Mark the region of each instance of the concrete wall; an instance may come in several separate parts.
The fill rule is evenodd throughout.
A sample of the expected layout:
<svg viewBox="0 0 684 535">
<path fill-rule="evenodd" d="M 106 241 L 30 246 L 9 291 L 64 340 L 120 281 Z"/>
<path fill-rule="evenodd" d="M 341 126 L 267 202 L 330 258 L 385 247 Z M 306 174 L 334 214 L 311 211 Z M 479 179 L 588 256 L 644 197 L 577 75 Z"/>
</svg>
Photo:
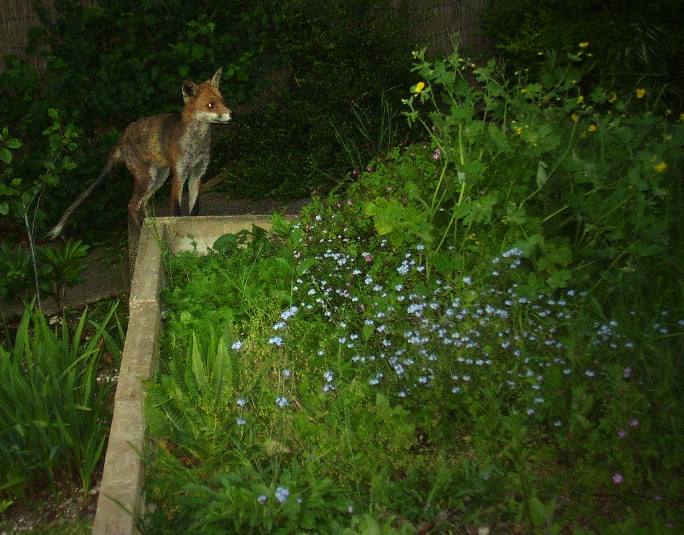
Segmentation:
<svg viewBox="0 0 684 535">
<path fill-rule="evenodd" d="M 143 382 L 151 378 L 156 368 L 160 327 L 160 292 L 163 286 L 162 248 L 168 248 L 172 252 L 194 250 L 204 255 L 217 238 L 226 233 L 236 233 L 256 225 L 270 230 L 270 218 L 266 216 L 205 216 L 201 217 L 176 217 L 149 219 L 145 220 L 138 245 L 129 303 L 130 315 L 115 398 L 115 404 L 93 530 L 95 535 L 130 535 L 138 533 L 136 525 L 145 508 L 143 495 L 144 473 L 143 455 L 146 447 L 147 430 L 144 418 L 145 389 Z"/>
</svg>

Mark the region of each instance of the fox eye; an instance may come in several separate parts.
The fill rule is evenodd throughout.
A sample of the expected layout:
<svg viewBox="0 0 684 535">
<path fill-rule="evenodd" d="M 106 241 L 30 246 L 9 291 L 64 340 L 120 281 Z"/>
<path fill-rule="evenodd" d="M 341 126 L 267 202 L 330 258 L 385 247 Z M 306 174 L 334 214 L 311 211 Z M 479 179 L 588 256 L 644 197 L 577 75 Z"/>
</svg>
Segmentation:
<svg viewBox="0 0 684 535">
<path fill-rule="evenodd" d="M 211 109 L 214 107 L 214 103 L 213 102 L 209 102 L 207 105 L 208 108 Z"/>
</svg>

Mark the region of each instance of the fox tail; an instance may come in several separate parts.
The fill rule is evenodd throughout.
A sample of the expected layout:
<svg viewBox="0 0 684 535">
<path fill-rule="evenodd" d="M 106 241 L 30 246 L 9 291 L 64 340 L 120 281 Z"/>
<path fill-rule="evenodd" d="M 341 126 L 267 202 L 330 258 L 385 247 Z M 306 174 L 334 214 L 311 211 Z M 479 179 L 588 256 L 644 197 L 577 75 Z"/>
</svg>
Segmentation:
<svg viewBox="0 0 684 535">
<path fill-rule="evenodd" d="M 110 153 L 104 168 L 96 179 L 86 190 L 82 192 L 66 210 L 57 224 L 49 231 L 47 235 L 49 239 L 53 240 L 60 235 L 68 219 L 75 210 L 110 173 L 112 169 L 119 161 L 118 154 L 118 149 L 116 146 Z"/>
</svg>

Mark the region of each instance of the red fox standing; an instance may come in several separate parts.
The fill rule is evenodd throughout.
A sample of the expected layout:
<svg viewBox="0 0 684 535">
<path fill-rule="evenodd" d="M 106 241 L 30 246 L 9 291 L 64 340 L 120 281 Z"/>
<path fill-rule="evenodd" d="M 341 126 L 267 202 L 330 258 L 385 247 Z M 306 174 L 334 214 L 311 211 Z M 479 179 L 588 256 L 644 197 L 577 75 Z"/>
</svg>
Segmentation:
<svg viewBox="0 0 684 535">
<path fill-rule="evenodd" d="M 189 197 L 188 208 L 189 214 L 193 214 L 197 199 L 201 179 L 207 168 L 210 158 L 210 123 L 228 123 L 231 118 L 231 111 L 225 104 L 218 88 L 222 69 L 220 67 L 211 79 L 199 84 L 185 80 L 182 85 L 182 93 L 185 104 L 182 114 L 162 113 L 140 119 L 130 124 L 111 151 L 104 169 L 98 177 L 67 209 L 56 226 L 47 234 L 52 240 L 60 234 L 67 220 L 72 213 L 108 175 L 117 163 L 123 162 L 134 177 L 133 194 L 128 204 L 128 214 L 139 227 L 147 213 L 147 204 L 151 197 L 164 183 L 168 175 L 172 173 L 171 212 L 175 215 L 180 215 L 183 190 L 187 181 Z"/>
</svg>

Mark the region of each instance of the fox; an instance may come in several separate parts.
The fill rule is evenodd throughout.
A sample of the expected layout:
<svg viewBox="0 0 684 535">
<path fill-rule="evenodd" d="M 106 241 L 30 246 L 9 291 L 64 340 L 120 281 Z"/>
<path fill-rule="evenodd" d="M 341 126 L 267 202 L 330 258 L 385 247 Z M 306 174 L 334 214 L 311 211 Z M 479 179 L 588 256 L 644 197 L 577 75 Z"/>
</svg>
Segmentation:
<svg viewBox="0 0 684 535">
<path fill-rule="evenodd" d="M 120 138 L 109 153 L 104 168 L 94 182 L 74 200 L 64 213 L 57 224 L 49 231 L 48 237 L 53 240 L 60 235 L 68 219 L 75 210 L 110 173 L 117 164 L 123 163 L 133 177 L 133 193 L 127 207 L 130 218 L 139 229 L 148 213 L 147 204 L 156 191 L 163 185 L 170 174 L 172 175 L 171 196 L 171 213 L 175 216 L 181 215 L 181 202 L 186 182 L 188 187 L 188 215 L 194 215 L 201 182 L 210 160 L 210 124 L 227 124 L 231 119 L 232 111 L 226 105 L 219 88 L 222 68 L 219 68 L 211 78 L 198 84 L 190 80 L 183 81 L 181 87 L 184 108 L 181 113 L 162 113 L 142 118 L 128 125 Z"/>
</svg>

